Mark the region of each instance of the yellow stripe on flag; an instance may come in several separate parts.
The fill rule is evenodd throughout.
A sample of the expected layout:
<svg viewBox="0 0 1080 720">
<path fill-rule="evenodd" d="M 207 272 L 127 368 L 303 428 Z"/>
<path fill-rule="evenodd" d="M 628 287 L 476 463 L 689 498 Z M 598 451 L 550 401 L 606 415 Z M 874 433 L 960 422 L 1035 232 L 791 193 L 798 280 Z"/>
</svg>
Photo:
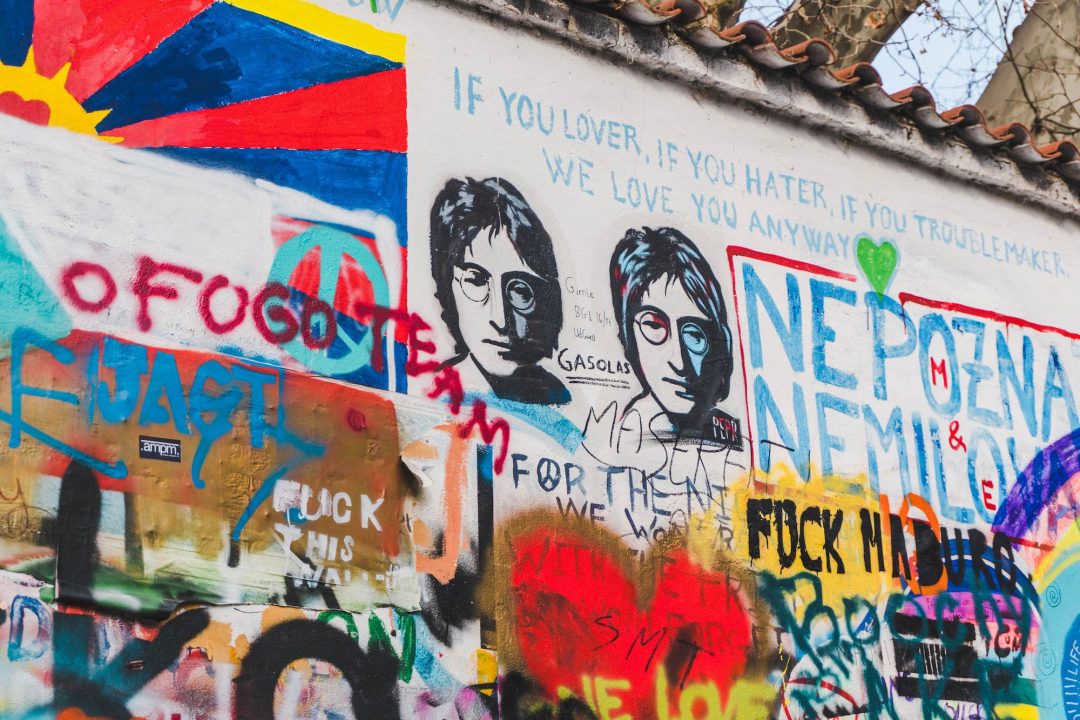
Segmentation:
<svg viewBox="0 0 1080 720">
<path fill-rule="evenodd" d="M 290 25 L 323 38 L 341 44 L 400 63 L 405 62 L 405 36 L 381 30 L 363 22 L 336 14 L 323 8 L 294 0 L 225 0 L 232 5 Z"/>
</svg>

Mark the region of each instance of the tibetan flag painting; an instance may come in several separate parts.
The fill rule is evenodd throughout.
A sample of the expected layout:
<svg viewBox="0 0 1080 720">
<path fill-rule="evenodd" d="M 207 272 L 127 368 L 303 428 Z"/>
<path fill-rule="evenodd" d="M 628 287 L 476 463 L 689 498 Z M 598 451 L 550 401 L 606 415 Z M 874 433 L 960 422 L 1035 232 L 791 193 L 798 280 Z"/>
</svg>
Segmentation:
<svg viewBox="0 0 1080 720">
<path fill-rule="evenodd" d="M 309 194 L 318 199 L 349 210 L 368 210 L 389 217 L 399 228 L 399 241 L 405 246 L 406 120 L 405 37 L 292 0 L 0 0 L 0 112 L 42 125 L 61 127 L 128 147 L 158 152 L 185 162 L 230 170 Z"/>
</svg>

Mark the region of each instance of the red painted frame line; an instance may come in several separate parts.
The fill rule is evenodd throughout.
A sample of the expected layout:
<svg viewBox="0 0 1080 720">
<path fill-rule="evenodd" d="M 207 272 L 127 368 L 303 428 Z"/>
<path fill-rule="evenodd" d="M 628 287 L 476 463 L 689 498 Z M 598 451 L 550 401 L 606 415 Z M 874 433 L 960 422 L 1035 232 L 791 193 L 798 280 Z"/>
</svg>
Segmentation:
<svg viewBox="0 0 1080 720">
<path fill-rule="evenodd" d="M 1018 317 L 952 302 L 935 300 L 908 293 L 902 292 L 898 294 L 899 301 L 902 306 L 909 302 L 931 308 L 962 313 L 1001 322 L 1009 326 L 1015 326 L 1022 327 L 1039 332 L 1051 332 L 1073 340 L 1080 340 L 1080 334 L 1071 332 L 1057 327 L 1031 322 Z"/>
</svg>

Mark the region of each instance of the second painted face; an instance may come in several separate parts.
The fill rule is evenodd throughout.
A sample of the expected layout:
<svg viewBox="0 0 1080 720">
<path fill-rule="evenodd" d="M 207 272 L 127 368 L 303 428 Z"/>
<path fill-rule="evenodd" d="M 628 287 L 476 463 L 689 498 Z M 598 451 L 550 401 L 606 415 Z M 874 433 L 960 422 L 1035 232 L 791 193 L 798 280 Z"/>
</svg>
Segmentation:
<svg viewBox="0 0 1080 720">
<path fill-rule="evenodd" d="M 687 293 L 680 282 L 669 277 L 663 277 L 651 284 L 642 297 L 641 305 L 634 317 L 635 346 L 642 384 L 668 415 L 685 416 L 701 410 L 701 405 L 710 401 L 701 390 L 703 375 L 718 349 L 719 330 L 715 322 L 707 317 Z"/>
<path fill-rule="evenodd" d="M 536 362 L 548 353 L 548 343 L 552 342 L 547 312 L 552 301 L 558 302 L 557 294 L 553 297 L 549 282 L 534 273 L 518 254 L 504 231 L 489 236 L 483 232 L 474 239 L 460 262 L 455 266 L 453 290 L 460 330 L 469 352 L 478 366 L 489 375 L 509 376 L 520 366 Z"/>
</svg>

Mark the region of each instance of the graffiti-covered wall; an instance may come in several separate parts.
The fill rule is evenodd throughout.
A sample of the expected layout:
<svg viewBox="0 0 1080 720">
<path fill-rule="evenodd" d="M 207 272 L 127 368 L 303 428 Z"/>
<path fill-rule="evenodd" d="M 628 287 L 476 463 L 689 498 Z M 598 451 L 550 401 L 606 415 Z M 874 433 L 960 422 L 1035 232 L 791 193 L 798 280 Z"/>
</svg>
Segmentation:
<svg viewBox="0 0 1080 720">
<path fill-rule="evenodd" d="M 1054 214 L 867 150 L 841 136 L 692 89 L 450 3 L 271 0 L 12 0 L 0 16 L 0 717 L 77 719 L 452 718 L 1033 720 L 1080 718 L 1080 329 L 1074 311 L 1076 213 Z"/>
</svg>

